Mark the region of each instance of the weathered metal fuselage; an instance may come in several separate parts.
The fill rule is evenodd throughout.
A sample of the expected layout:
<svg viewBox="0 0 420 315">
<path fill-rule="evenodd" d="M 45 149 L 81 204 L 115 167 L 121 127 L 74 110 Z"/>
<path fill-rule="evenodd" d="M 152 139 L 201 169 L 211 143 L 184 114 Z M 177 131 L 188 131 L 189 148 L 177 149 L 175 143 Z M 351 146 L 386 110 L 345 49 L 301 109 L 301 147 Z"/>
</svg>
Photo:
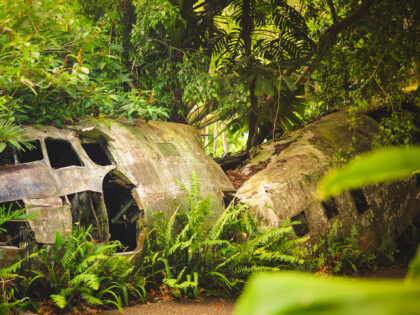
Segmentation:
<svg viewBox="0 0 420 315">
<path fill-rule="evenodd" d="M 176 180 L 189 184 L 191 174 L 194 170 L 200 179 L 203 195 L 211 194 L 215 217 L 223 210 L 223 191 L 233 191 L 231 183 L 218 165 L 203 152 L 199 136 L 192 127 L 174 123 L 138 121 L 134 124 L 125 124 L 112 119 L 99 126 L 86 124 L 64 129 L 59 129 L 49 126 L 39 129 L 32 126 L 25 126 L 26 136 L 34 141 L 35 149 L 29 153 L 20 153 L 8 150 L 9 156 L 3 157 L 0 161 L 8 161 L 0 164 L 0 204 L 6 207 L 20 207 L 24 204 L 27 208 L 27 213 L 41 210 L 39 216 L 24 224 L 37 244 L 53 244 L 58 230 L 63 236 L 71 232 L 73 224 L 92 225 L 92 235 L 100 242 L 121 238 L 122 243 L 130 249 L 134 249 L 139 235 L 138 225 L 140 221 L 146 224 L 152 220 L 154 212 L 163 212 L 169 215 L 177 208 L 186 208 L 188 204 L 186 197 Z M 28 246 L 28 240 L 20 240 L 19 231 L 25 227 L 10 225 L 10 229 L 16 229 L 14 235 L 0 243 L 0 260 L 6 265 L 17 259 L 22 248 Z"/>
</svg>

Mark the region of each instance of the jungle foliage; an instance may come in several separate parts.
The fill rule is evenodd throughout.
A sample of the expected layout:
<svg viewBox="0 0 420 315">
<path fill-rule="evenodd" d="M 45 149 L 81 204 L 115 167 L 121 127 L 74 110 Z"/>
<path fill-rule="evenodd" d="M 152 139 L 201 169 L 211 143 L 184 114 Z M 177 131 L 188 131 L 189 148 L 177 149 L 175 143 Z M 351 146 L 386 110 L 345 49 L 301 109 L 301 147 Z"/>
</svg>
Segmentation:
<svg viewBox="0 0 420 315">
<path fill-rule="evenodd" d="M 415 0 L 394 1 L 356 0 L 347 1 L 225 0 L 162 0 L 150 1 L 138 0 L 74 1 L 26 0 L 10 1 L 2 0 L 0 14 L 0 118 L 10 123 L 53 123 L 58 126 L 83 119 L 99 119 L 103 116 L 168 120 L 189 123 L 202 128 L 221 120 L 227 124 L 228 138 L 237 142 L 240 134 L 246 135 L 248 148 L 272 137 L 276 131 L 290 129 L 304 122 L 350 104 L 358 108 L 374 104 L 386 108 L 378 120 L 382 122 L 381 133 L 375 143 L 380 145 L 418 142 L 419 124 L 418 93 L 419 69 L 417 36 L 419 32 L 417 4 Z M 1 135 L 0 140 L 4 144 L 10 137 Z"/>
<path fill-rule="evenodd" d="M 380 123 L 378 137 L 372 142 L 375 147 L 419 142 L 419 32 L 419 7 L 416 0 L 167 0 L 76 0 L 0 0 L 0 152 L 10 146 L 20 149 L 30 149 L 30 143 L 23 138 L 21 124 L 53 124 L 58 127 L 84 120 L 99 120 L 104 117 L 153 120 L 160 119 L 192 124 L 200 129 L 222 121 L 230 140 L 237 142 L 244 138 L 248 149 L 279 133 L 348 105 L 355 111 L 372 107 L 382 108 L 373 115 Z M 208 197 L 201 196 L 198 182 L 193 178 L 191 188 L 183 187 L 190 200 L 189 212 L 175 212 L 171 218 L 158 217 L 148 234 L 142 264 L 134 267 L 130 260 L 115 254 L 118 243 L 99 246 L 92 241 L 88 231 L 78 231 L 64 239 L 57 233 L 55 248 L 38 252 L 10 267 L 0 269 L 1 291 L 0 312 L 12 311 L 29 302 L 29 290 L 51 297 L 58 309 L 71 310 L 82 303 L 120 308 L 132 299 L 145 302 L 147 289 L 152 288 L 177 296 L 196 296 L 201 289 L 214 293 L 238 293 L 249 275 L 255 272 L 303 267 L 307 252 L 298 246 L 304 239 L 296 238 L 290 223 L 271 231 L 261 231 L 245 206 L 229 206 L 212 228 L 207 227 L 211 211 Z M 412 148 L 410 152 L 384 151 L 382 157 L 367 156 L 364 164 L 358 161 L 332 176 L 320 193 L 325 197 L 342 189 L 373 181 L 347 172 L 353 167 L 365 165 L 368 170 L 360 173 L 373 176 L 374 181 L 399 177 L 418 169 L 418 148 Z M 344 241 L 336 239 L 332 228 L 324 257 L 337 264 L 322 263 L 337 271 L 343 267 L 357 268 L 354 259 L 360 256 L 355 231 Z M 367 284 L 363 292 L 389 307 L 395 306 L 395 299 L 405 298 L 407 310 L 415 309 L 409 294 L 418 294 L 418 286 L 405 288 Z M 299 291 L 313 283 L 311 279 L 294 280 L 286 275 L 281 279 L 268 278 L 257 292 L 288 294 L 291 287 Z M 345 287 L 342 292 L 358 292 L 361 287 L 333 282 L 325 283 L 325 292 Z M 1 208 L 0 216 L 7 219 L 29 219 L 20 213 Z M 410 272 L 412 278 L 418 280 L 420 255 L 416 257 Z M 325 307 L 325 296 L 312 292 L 317 307 Z M 279 291 L 272 281 L 284 281 L 287 292 Z M 361 309 L 369 310 L 357 296 L 351 300 L 358 300 Z M 344 304 L 350 295 L 337 295 Z M 38 269 L 25 264 L 37 260 Z M 372 164 L 382 167 L 376 175 Z M 390 165 L 400 168 L 392 175 Z M 214 138 L 217 133 L 207 130 Z"/>
</svg>

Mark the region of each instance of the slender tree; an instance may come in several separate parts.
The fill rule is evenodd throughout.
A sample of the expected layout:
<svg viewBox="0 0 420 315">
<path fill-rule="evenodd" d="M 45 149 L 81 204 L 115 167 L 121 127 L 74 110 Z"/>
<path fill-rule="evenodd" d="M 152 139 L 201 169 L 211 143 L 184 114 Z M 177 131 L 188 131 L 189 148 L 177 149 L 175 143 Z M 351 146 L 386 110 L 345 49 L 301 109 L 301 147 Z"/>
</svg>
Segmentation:
<svg viewBox="0 0 420 315">
<path fill-rule="evenodd" d="M 239 73 L 245 80 L 247 84 L 250 104 L 248 114 L 249 135 L 246 147 L 250 148 L 260 143 L 264 137 L 259 137 L 260 117 L 260 106 L 258 96 L 265 94 L 272 97 L 277 86 L 276 82 L 280 73 L 273 81 L 273 76 L 276 71 L 275 64 L 287 65 L 303 55 L 312 51 L 313 44 L 308 35 L 308 31 L 304 20 L 300 14 L 284 0 L 233 0 L 231 4 L 231 10 L 223 16 L 227 25 L 230 20 L 237 24 L 229 30 L 220 31 L 221 35 L 214 46 L 215 55 L 219 56 L 216 63 L 220 73 Z"/>
</svg>

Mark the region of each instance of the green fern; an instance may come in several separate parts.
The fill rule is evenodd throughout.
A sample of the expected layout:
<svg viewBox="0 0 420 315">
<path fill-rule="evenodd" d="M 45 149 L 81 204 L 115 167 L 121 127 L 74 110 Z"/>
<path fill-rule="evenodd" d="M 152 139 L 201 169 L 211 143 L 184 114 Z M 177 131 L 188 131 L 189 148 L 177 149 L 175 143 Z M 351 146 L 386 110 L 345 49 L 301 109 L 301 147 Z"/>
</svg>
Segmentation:
<svg viewBox="0 0 420 315">
<path fill-rule="evenodd" d="M 0 119 L 0 154 L 6 147 L 6 145 L 10 145 L 10 146 L 19 150 L 25 151 L 25 149 L 33 149 L 34 147 L 29 140 L 24 137 L 24 130 L 19 126 L 14 123 L 12 119 L 4 120 L 6 119 Z"/>
<path fill-rule="evenodd" d="M 40 250 L 38 252 L 31 254 L 20 260 L 8 267 L 0 269 L 0 280 L 2 284 L 0 294 L 0 314 L 14 314 L 16 310 L 23 308 L 29 301 L 29 297 L 25 297 L 25 294 L 19 296 L 19 290 L 23 282 L 28 281 L 24 275 L 22 271 L 22 265 L 26 262 L 33 260 L 41 254 Z"/>
<path fill-rule="evenodd" d="M 56 248 L 50 251 L 41 251 L 43 259 L 41 269 L 32 271 L 33 278 L 27 282 L 26 292 L 30 292 L 30 287 L 45 288 L 51 288 L 44 295 L 50 296 L 57 307 L 71 309 L 72 306 L 77 306 L 82 300 L 89 304 L 96 305 L 113 305 L 120 309 L 123 303 L 127 305 L 130 299 L 137 298 L 144 302 L 144 290 L 139 268 L 132 263 L 131 259 L 121 255 L 115 255 L 117 248 L 121 246 L 118 242 L 100 246 L 93 243 L 89 234 L 90 228 L 80 231 L 76 230 L 63 241 L 59 232 L 56 236 Z"/>
<path fill-rule="evenodd" d="M 50 296 L 52 300 L 53 300 L 56 305 L 62 309 L 66 307 L 67 303 L 65 296 L 57 294 L 58 295 L 53 294 L 51 295 Z"/>
<path fill-rule="evenodd" d="M 78 287 L 84 284 L 89 288 L 93 290 L 97 290 L 99 288 L 99 284 L 100 282 L 96 275 L 92 274 L 83 273 L 76 276 L 71 280 L 70 279 L 70 284 L 74 285 L 74 286 Z"/>
<path fill-rule="evenodd" d="M 34 218 L 40 214 L 40 210 L 32 213 L 25 213 L 27 209 L 27 207 L 25 207 L 21 209 L 16 210 L 12 210 L 13 205 L 11 203 L 7 209 L 5 205 L 0 206 L 0 232 L 7 232 L 7 230 L 1 227 L 3 224 L 9 221 L 14 220 L 25 220 L 25 221 L 34 219 Z"/>
<path fill-rule="evenodd" d="M 148 252 L 145 259 L 149 264 L 156 282 L 163 281 L 178 297 L 181 292 L 192 297 L 196 295 L 199 287 L 214 291 L 219 290 L 231 292 L 239 290 L 249 275 L 255 272 L 277 270 L 303 264 L 305 252 L 297 249 L 306 239 L 302 238 L 297 238 L 289 222 L 284 223 L 280 228 L 263 232 L 259 231 L 255 218 L 250 213 L 246 205 L 236 206 L 232 203 L 228 206 L 214 224 L 208 229 L 211 211 L 210 206 L 210 195 L 204 198 L 201 195 L 201 190 L 197 175 L 193 173 L 190 180 L 190 190 L 182 183 L 178 184 L 186 194 L 189 202 L 189 208 L 187 212 L 177 211 L 166 221 L 163 215 L 158 216 L 148 237 Z M 158 271 L 164 276 L 161 280 L 155 279 Z"/>
<path fill-rule="evenodd" d="M 351 270 L 355 272 L 362 266 L 369 266 L 375 260 L 376 256 L 368 250 L 362 250 L 360 246 L 360 237 L 356 225 L 353 225 L 350 232 L 347 236 L 339 232 L 339 221 L 335 220 L 327 234 L 326 246 L 327 246 L 324 252 L 319 252 L 314 260 L 319 268 L 326 268 L 327 272 L 329 271 L 333 273 L 347 272 Z M 322 243 L 318 247 L 322 248 Z"/>
<path fill-rule="evenodd" d="M 82 299 L 88 303 L 88 304 L 95 305 L 103 305 L 103 301 L 91 295 L 86 293 L 82 293 L 81 295 Z"/>
</svg>

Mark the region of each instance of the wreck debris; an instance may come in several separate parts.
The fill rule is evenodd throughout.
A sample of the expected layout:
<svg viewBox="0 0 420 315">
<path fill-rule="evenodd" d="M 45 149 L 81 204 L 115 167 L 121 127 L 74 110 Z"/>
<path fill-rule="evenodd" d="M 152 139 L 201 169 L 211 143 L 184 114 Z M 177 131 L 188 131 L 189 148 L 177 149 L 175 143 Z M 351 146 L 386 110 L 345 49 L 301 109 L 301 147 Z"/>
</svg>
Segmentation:
<svg viewBox="0 0 420 315">
<path fill-rule="evenodd" d="M 258 216 L 261 224 L 270 227 L 278 227 L 284 220 L 301 221 L 300 225 L 293 226 L 298 236 L 306 235 L 310 238 L 309 242 L 315 242 L 324 237 L 334 221 L 339 219 L 339 229 L 344 233 L 350 232 L 351 226 L 356 225 L 362 239 L 366 240 L 369 246 L 379 246 L 383 235 L 388 235 L 395 238 L 402 233 L 409 223 L 420 211 L 420 195 L 415 177 L 397 182 L 366 186 L 360 189 L 348 191 L 330 200 L 319 202 L 315 195 L 316 187 L 319 180 L 332 165 L 332 158 L 340 148 L 349 148 L 353 137 L 357 138 L 356 154 L 369 150 L 371 141 L 377 133 L 378 123 L 368 116 L 358 115 L 354 120 L 348 111 L 344 110 L 327 115 L 300 129 L 287 133 L 281 139 L 263 145 L 253 155 L 255 160 L 268 162 L 266 166 L 254 174 L 255 162 L 250 161 L 239 169 L 227 173 L 234 176 L 234 185 L 238 182 L 236 174 L 251 174 L 243 183 L 238 189 L 236 197 L 240 202 L 252 205 L 251 211 Z M 350 131 L 350 125 L 356 128 Z"/>
<path fill-rule="evenodd" d="M 227 170 L 227 175 L 230 180 L 235 188 L 235 189 L 239 189 L 243 184 L 246 180 L 247 180 L 253 175 L 266 168 L 269 162 L 269 160 L 265 161 L 261 161 L 257 163 L 259 164 L 252 164 L 245 170 L 241 169 L 233 170 Z"/>
<path fill-rule="evenodd" d="M 25 203 L 29 206 L 26 211 L 28 213 L 40 212 L 35 219 L 29 221 L 29 225 L 34 233 L 35 242 L 49 244 L 54 243 L 57 229 L 65 235 L 70 233 L 72 229 L 72 219 L 70 205 L 63 202 L 61 198 L 57 196 L 51 196 L 51 197 L 31 199 L 25 199 Z"/>
<path fill-rule="evenodd" d="M 188 201 L 184 193 L 176 183 L 175 178 L 188 186 L 192 170 L 196 172 L 201 182 L 203 195 L 210 194 L 215 219 L 223 209 L 224 192 L 235 190 L 219 166 L 203 152 L 199 137 L 192 127 L 173 123 L 137 121 L 134 125 L 126 125 L 118 121 L 110 120 L 100 126 L 87 124 L 65 129 L 58 129 L 48 125 L 41 130 L 29 125 L 24 128 L 27 135 L 32 141 L 33 149 L 20 153 L 9 147 L 0 153 L 0 204 L 15 204 L 21 207 L 26 205 L 28 214 L 41 209 L 41 213 L 33 222 L 9 223 L 7 235 L 0 235 L 5 241 L 0 244 L 0 264 L 12 262 L 19 257 L 20 234 L 33 235 L 33 240 L 41 245 L 54 243 L 57 230 L 64 236 L 71 233 L 73 223 L 85 227 L 92 225 L 91 234 L 97 242 L 107 242 L 111 240 L 119 240 L 130 252 L 141 253 L 138 242 L 142 234 L 141 228 L 152 221 L 154 212 L 164 212 L 168 217 L 177 207 L 187 209 Z M 26 229 L 23 234 L 21 226 Z"/>
</svg>

